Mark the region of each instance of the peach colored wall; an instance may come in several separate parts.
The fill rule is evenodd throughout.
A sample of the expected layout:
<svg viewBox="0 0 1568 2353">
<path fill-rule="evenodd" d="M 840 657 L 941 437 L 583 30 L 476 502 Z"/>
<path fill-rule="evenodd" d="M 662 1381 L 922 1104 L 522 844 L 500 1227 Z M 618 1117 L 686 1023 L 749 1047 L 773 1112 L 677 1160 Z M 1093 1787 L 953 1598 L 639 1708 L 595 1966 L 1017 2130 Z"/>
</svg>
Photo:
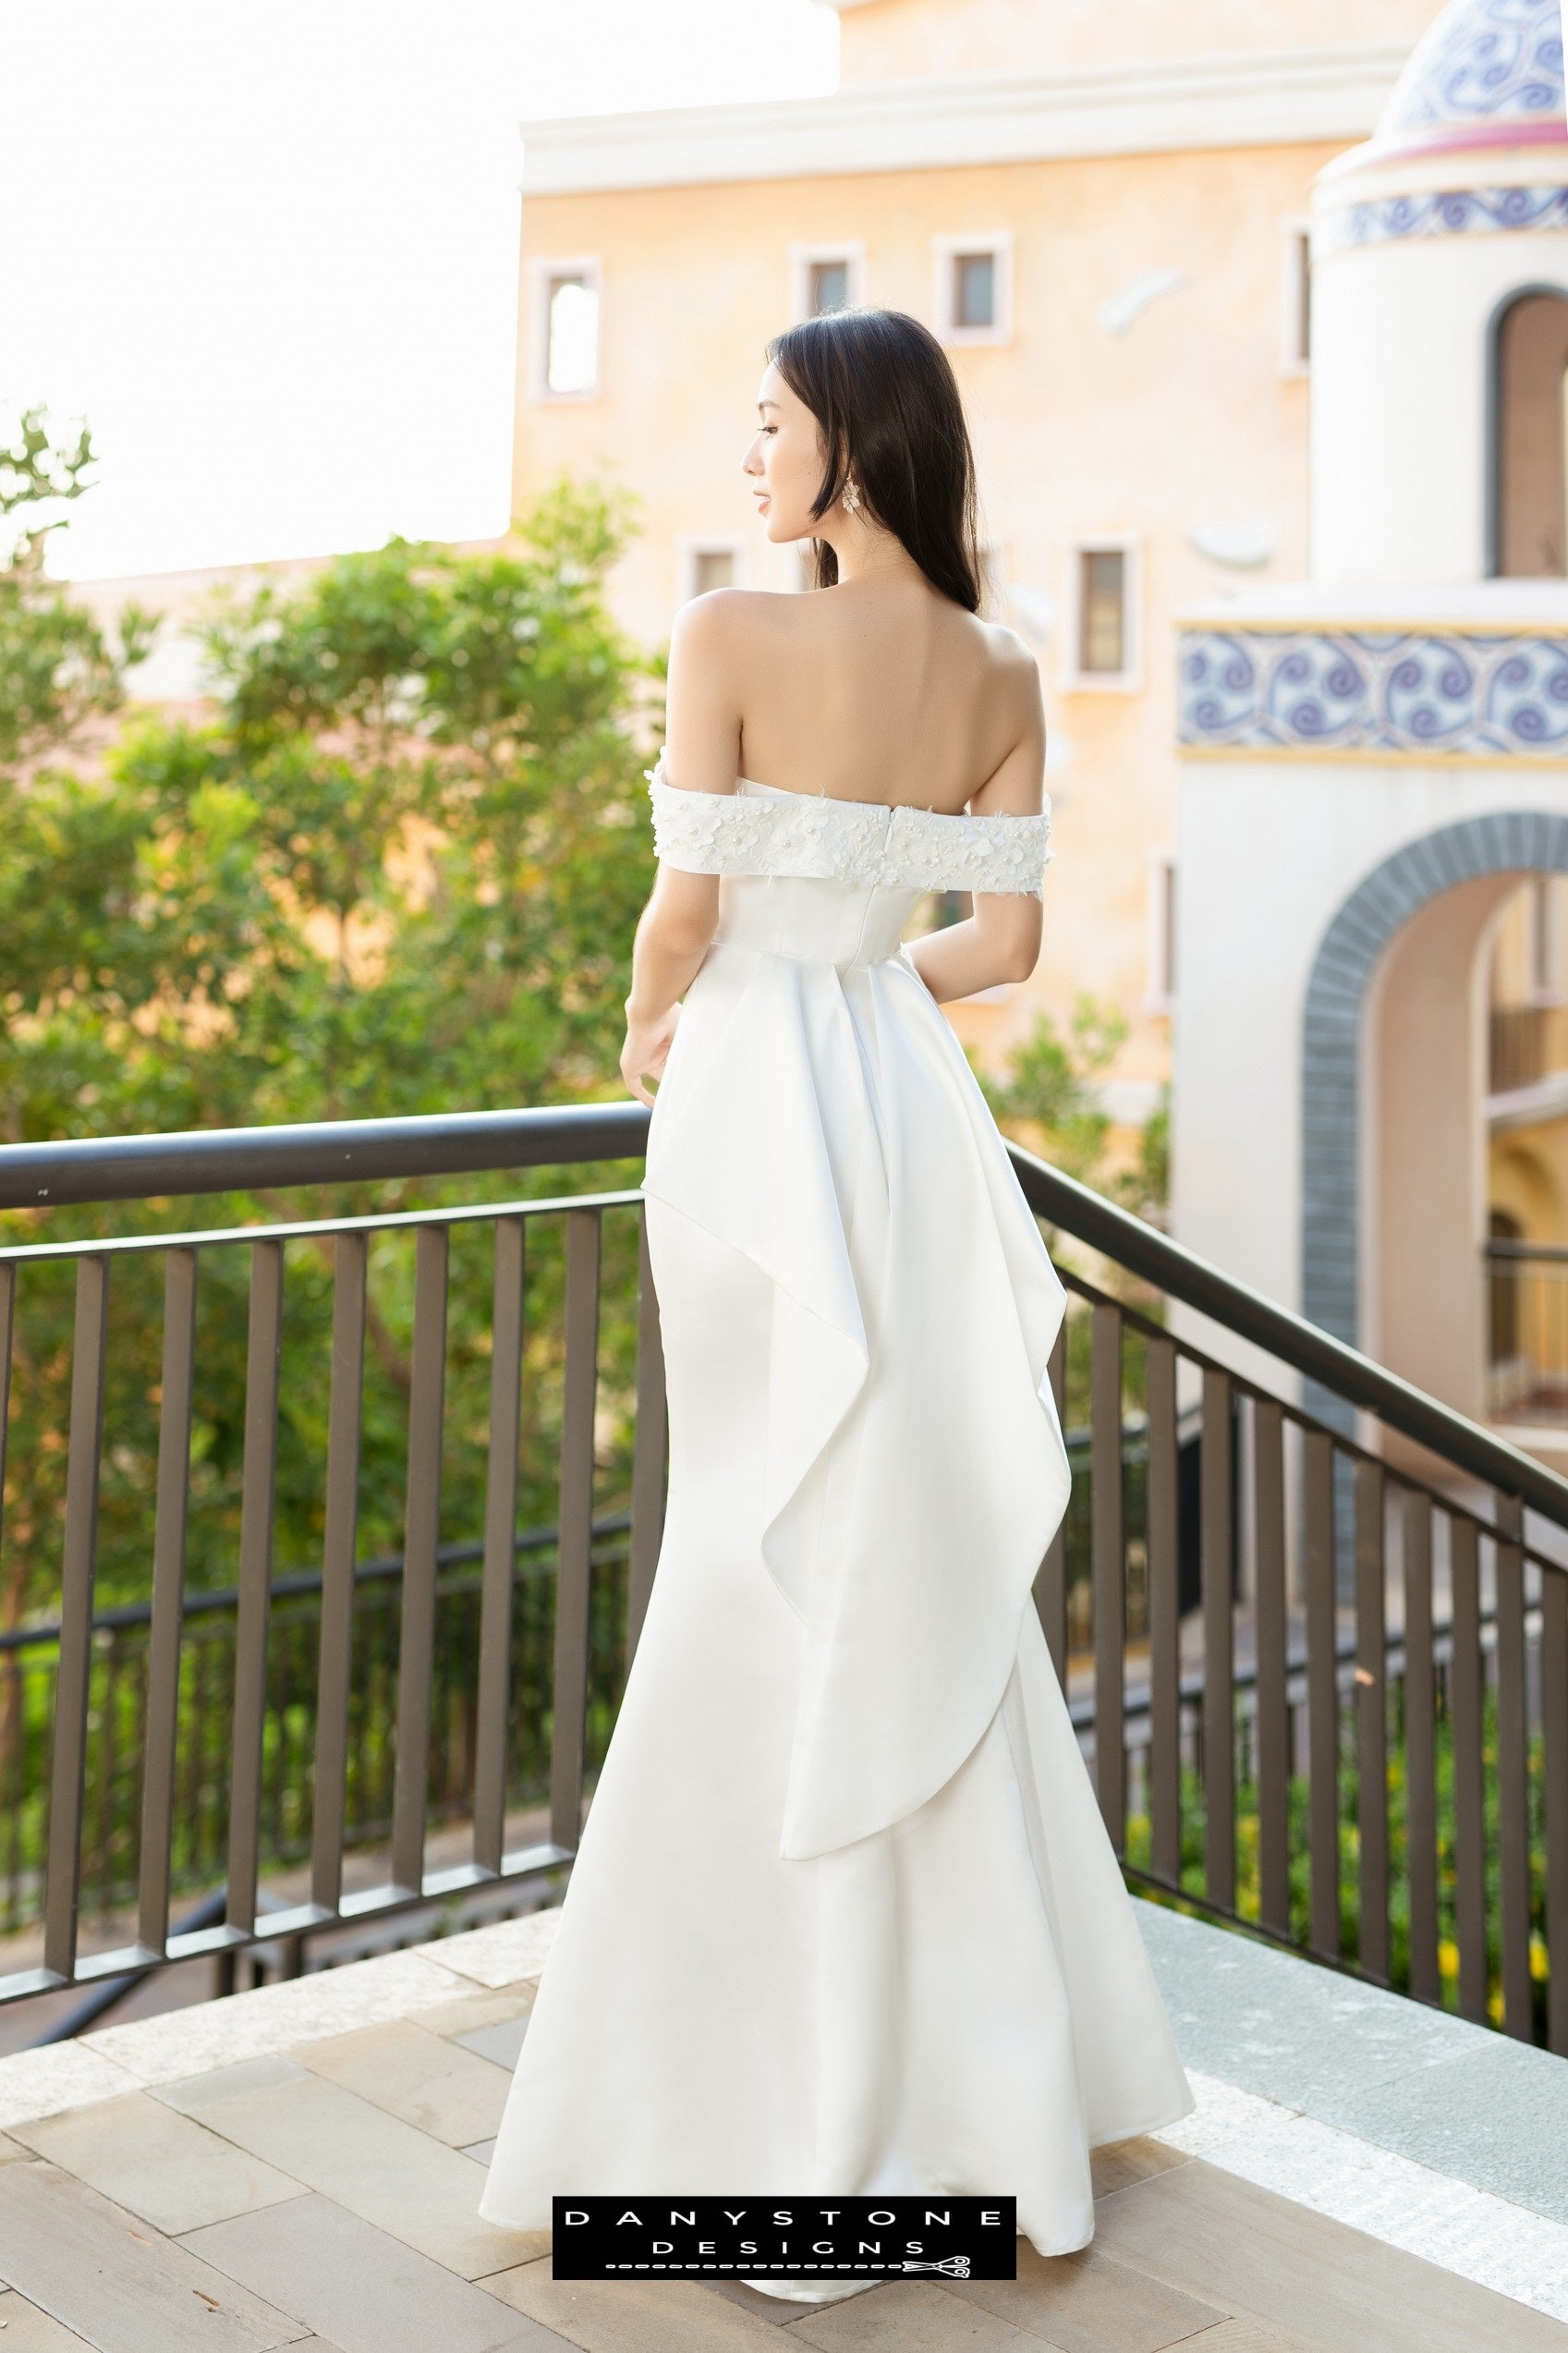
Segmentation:
<svg viewBox="0 0 1568 2353">
<path fill-rule="evenodd" d="M 867 299 L 932 317 L 932 238 L 1007 229 L 1015 238 L 1015 335 L 1008 345 L 954 351 L 978 448 L 986 513 L 1011 579 L 1051 599 L 1057 617 L 1042 658 L 1051 738 L 1057 860 L 1048 881 L 1047 939 L 1037 976 L 1005 1004 L 966 1007 L 958 1027 L 989 1055 L 1027 1028 L 1037 1001 L 1064 1014 L 1079 989 L 1116 1000 L 1136 1024 L 1117 1077 L 1153 1084 L 1169 1067 L 1168 1019 L 1148 1013 L 1149 855 L 1173 846 L 1176 788 L 1173 612 L 1196 599 L 1307 570 L 1307 382 L 1279 372 L 1282 216 L 1303 213 L 1313 176 L 1333 150 L 1307 145 L 529 199 L 524 203 L 522 336 L 531 335 L 529 260 L 600 256 L 603 273 L 602 393 L 582 404 L 530 399 L 528 347 L 518 372 L 516 489 L 518 505 L 559 469 L 609 469 L 638 494 L 643 529 L 614 582 L 617 613 L 646 641 L 663 640 L 675 608 L 682 536 L 734 537 L 748 543 L 750 585 L 793 586 L 796 555 L 757 541 L 740 469 L 766 338 L 788 318 L 791 242 L 863 241 Z M 1062 677 L 1070 543 L 1100 533 L 1136 535 L 1143 545 L 1143 689 L 1136 693 L 1069 691 Z M 1274 528 L 1277 552 L 1262 571 L 1227 571 L 1195 551 L 1191 528 L 1260 518 Z M 1152 269 L 1180 270 L 1187 283 L 1148 307 L 1122 336 L 1098 323 L 1099 306 Z"/>
<path fill-rule="evenodd" d="M 934 75 L 1094 67 L 1230 52 L 1262 53 L 1387 42 L 1414 42 L 1436 15 L 1434 0 L 874 0 L 843 12 L 841 36 L 841 79 L 845 85 Z"/>
</svg>

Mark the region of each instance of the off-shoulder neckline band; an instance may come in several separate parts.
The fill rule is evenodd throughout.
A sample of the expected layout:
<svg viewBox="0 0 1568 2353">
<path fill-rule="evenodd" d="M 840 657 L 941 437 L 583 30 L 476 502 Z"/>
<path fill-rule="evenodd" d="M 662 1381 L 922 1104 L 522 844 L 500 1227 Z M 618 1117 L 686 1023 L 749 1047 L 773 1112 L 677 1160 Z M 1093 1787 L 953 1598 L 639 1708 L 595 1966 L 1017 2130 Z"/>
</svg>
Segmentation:
<svg viewBox="0 0 1568 2353">
<path fill-rule="evenodd" d="M 692 788 L 675 786 L 664 772 L 662 753 L 653 770 L 646 772 L 650 782 L 658 782 L 664 789 L 690 794 L 693 799 L 709 799 L 722 803 L 740 797 L 740 788 L 811 806 L 828 806 L 851 810 L 877 811 L 890 816 L 904 812 L 940 822 L 965 823 L 1004 818 L 1026 823 L 1051 816 L 1051 796 L 1042 796 L 1042 809 L 1039 813 L 1005 811 L 977 812 L 966 810 L 949 813 L 916 804 L 896 804 L 850 799 L 822 792 L 809 793 L 767 784 L 743 776 L 736 776 L 736 794 L 697 794 Z"/>
</svg>

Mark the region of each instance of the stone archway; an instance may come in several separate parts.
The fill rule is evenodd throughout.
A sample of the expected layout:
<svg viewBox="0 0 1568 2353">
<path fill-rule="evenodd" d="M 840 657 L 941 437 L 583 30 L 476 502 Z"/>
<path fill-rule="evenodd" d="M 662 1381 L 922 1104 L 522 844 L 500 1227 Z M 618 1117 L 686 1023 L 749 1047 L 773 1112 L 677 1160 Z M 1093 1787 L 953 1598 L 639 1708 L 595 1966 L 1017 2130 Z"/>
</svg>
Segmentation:
<svg viewBox="0 0 1568 2353">
<path fill-rule="evenodd" d="M 1495 811 L 1442 827 L 1404 847 L 1372 870 L 1344 901 L 1322 937 L 1309 977 L 1304 1010 L 1302 1049 L 1302 1311 L 1310 1321 L 1353 1346 L 1360 1345 L 1362 1312 L 1360 1250 L 1362 1161 L 1362 1067 L 1365 1006 L 1376 966 L 1392 941 L 1431 899 L 1465 883 L 1514 870 L 1568 873 L 1568 816 L 1538 810 Z"/>
</svg>

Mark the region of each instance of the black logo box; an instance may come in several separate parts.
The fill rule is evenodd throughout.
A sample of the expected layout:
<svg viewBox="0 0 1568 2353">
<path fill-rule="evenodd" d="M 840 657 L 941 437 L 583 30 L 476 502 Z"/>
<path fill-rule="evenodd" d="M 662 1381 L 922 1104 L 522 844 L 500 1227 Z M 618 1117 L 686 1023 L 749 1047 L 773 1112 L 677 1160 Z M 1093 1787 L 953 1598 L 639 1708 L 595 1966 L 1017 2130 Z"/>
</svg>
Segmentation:
<svg viewBox="0 0 1568 2353">
<path fill-rule="evenodd" d="M 553 2274 L 560 2281 L 657 2276 L 768 2276 L 825 2279 L 853 2274 L 1006 2280 L 1016 2278 L 1016 2201 L 1015 2197 L 913 2196 L 642 2198 L 628 2194 L 553 2198 Z"/>
</svg>

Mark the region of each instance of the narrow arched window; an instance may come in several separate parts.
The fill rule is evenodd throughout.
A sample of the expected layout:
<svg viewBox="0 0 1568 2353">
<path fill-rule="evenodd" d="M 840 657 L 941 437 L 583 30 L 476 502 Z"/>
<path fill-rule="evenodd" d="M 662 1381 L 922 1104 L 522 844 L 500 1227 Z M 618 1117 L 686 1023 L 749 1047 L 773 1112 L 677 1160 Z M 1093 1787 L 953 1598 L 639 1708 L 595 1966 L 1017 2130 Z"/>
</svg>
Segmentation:
<svg viewBox="0 0 1568 2353">
<path fill-rule="evenodd" d="M 1522 293 L 1502 311 L 1497 325 L 1495 432 L 1495 574 L 1505 577 L 1562 577 L 1568 573 L 1568 411 L 1565 408 L 1565 378 L 1568 374 L 1568 294 L 1545 289 Z"/>
</svg>

